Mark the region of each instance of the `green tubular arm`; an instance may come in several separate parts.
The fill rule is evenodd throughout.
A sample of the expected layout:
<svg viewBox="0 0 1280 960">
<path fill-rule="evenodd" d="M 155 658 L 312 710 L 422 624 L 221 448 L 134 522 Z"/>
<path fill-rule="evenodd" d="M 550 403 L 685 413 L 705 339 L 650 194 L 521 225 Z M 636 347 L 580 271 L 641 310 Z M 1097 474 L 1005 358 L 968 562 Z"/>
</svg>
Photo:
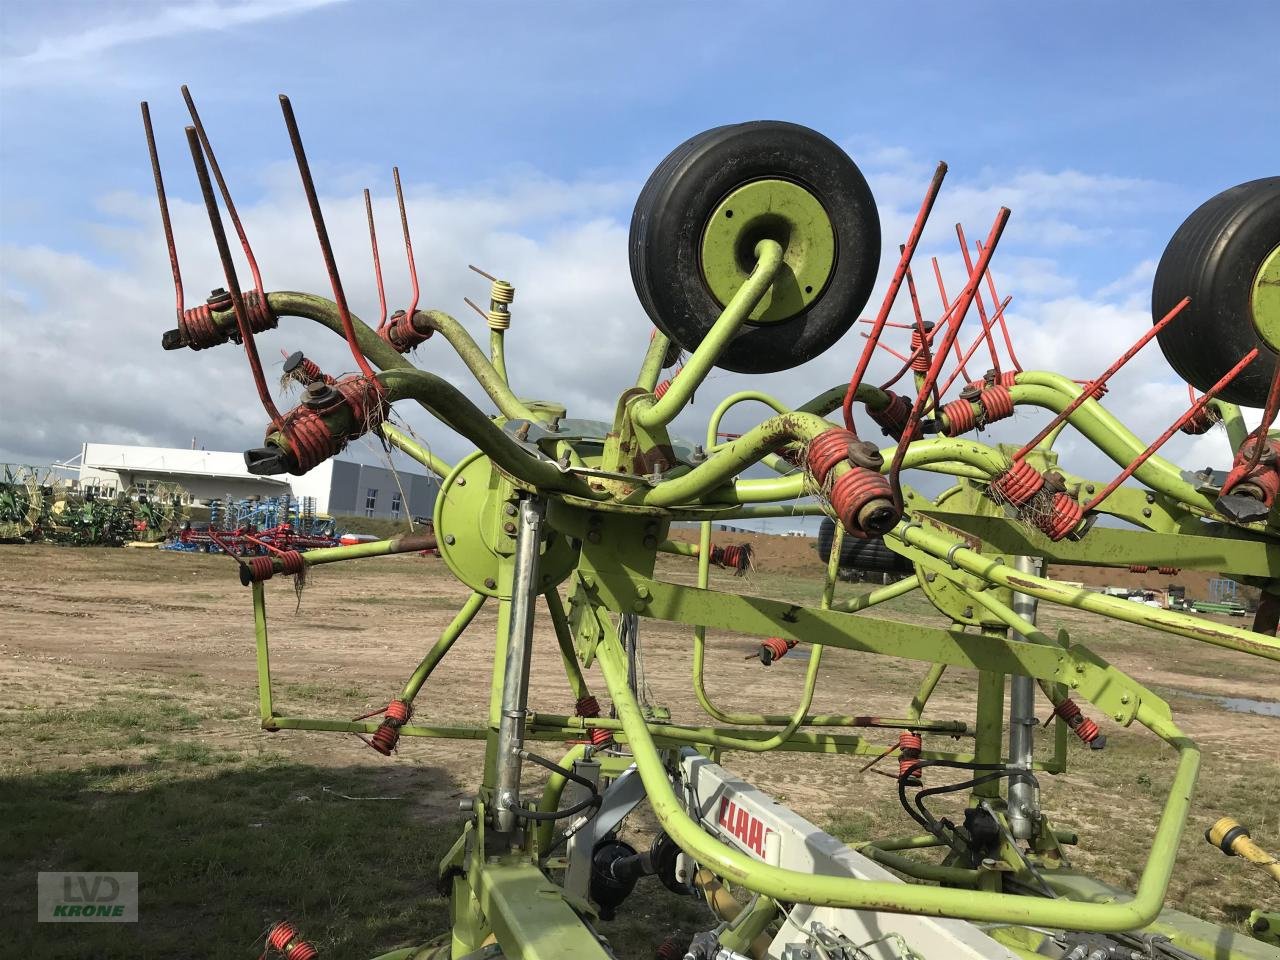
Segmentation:
<svg viewBox="0 0 1280 960">
<path fill-rule="evenodd" d="M 1209 406 L 1217 415 L 1219 420 L 1223 425 L 1227 433 L 1230 446 L 1233 453 L 1238 451 L 1248 436 L 1249 430 L 1243 419 L 1242 413 L 1238 405 L 1215 398 L 1209 402 Z"/>
<path fill-rule="evenodd" d="M 387 441 L 442 478 L 446 476 L 452 471 L 453 467 L 431 452 L 429 448 L 419 443 L 405 432 L 386 421 L 379 427 Z"/>
<path fill-rule="evenodd" d="M 1280 661 L 1280 642 L 1277 638 L 1196 618 L 1173 611 L 1162 610 L 1062 585 L 1047 579 L 1017 571 L 1001 562 L 971 550 L 961 541 L 914 523 L 901 524 L 887 535 L 938 558 L 950 561 L 970 574 L 1039 599 L 1242 652 Z"/>
<path fill-rule="evenodd" d="M 474 591 L 415 670 L 401 692 L 400 699 L 411 704 L 425 682 L 456 641 L 470 624 L 487 599 L 483 594 Z"/>
<path fill-rule="evenodd" d="M 761 240 L 756 247 L 757 262 L 748 278 L 733 296 L 662 398 L 634 408 L 633 414 L 634 422 L 643 427 L 652 428 L 670 423 L 688 403 L 693 393 L 711 370 L 716 360 L 762 298 L 769 290 L 783 262 L 783 249 L 775 240 Z"/>
<path fill-rule="evenodd" d="M 667 770 L 627 683 L 627 657 L 616 637 L 608 636 L 597 646 L 597 658 L 635 758 L 651 806 L 661 826 L 685 852 L 719 876 L 752 891 L 781 900 L 842 908 L 951 917 L 979 921 L 1026 924 L 1094 931 L 1123 931 L 1146 926 L 1161 911 L 1199 766 L 1199 749 L 1170 722 L 1140 706 L 1138 720 L 1179 750 L 1179 761 L 1169 797 L 1152 841 L 1151 853 L 1132 901 L 1089 905 L 1062 899 L 1053 900 L 966 890 L 812 875 L 772 866 L 712 837 L 686 813 L 669 780 Z"/>
<path fill-rule="evenodd" d="M 342 561 L 394 555 L 419 551 L 434 548 L 436 544 L 435 535 L 411 533 L 406 533 L 389 539 L 349 545 L 309 550 L 301 555 L 306 566 L 313 566 Z M 276 573 L 282 572 L 282 564 L 277 556 L 273 564 Z"/>
<path fill-rule="evenodd" d="M 1147 445 L 1094 399 L 1088 399 L 1069 416 L 1068 422 L 1119 466 L 1127 466 L 1145 450 Z M 1059 413 L 1082 391 L 1078 384 L 1058 374 L 1034 371 L 1018 373 L 1017 384 L 1010 390 L 1016 404 L 1039 406 Z M 1154 454 L 1133 474 L 1138 481 L 1151 489 L 1165 494 L 1183 503 L 1211 512 L 1216 512 L 1212 502 L 1183 479 L 1180 467 Z"/>
<path fill-rule="evenodd" d="M 661 374 L 662 364 L 670 344 L 669 338 L 660 331 L 655 328 L 644 357 L 636 382 L 636 386 L 648 391 L 652 392 Z"/>
<path fill-rule="evenodd" d="M 534 457 L 498 427 L 464 395 L 445 379 L 425 371 L 397 369 L 383 372 L 379 377 L 391 400 L 414 399 L 444 423 L 470 440 L 500 468 L 519 480 L 545 491 L 561 492 L 592 500 L 600 499 L 603 495 L 594 491 L 581 479 L 564 473 L 548 462 Z"/>
<path fill-rule="evenodd" d="M 502 330 L 490 329 L 490 360 L 496 374 L 503 384 L 510 385 L 506 367 L 504 334 Z"/>
<path fill-rule="evenodd" d="M 510 419 L 533 419 L 531 413 L 514 395 L 472 338 L 456 319 L 440 311 L 418 311 L 415 315 L 415 326 L 420 322 L 441 333 L 454 349 L 504 416 Z M 340 336 L 344 336 L 342 324 L 335 304 L 330 300 L 314 295 L 290 291 L 268 293 L 268 304 L 275 316 L 294 316 L 312 320 L 328 327 Z M 383 370 L 418 369 L 377 335 L 376 331 L 351 313 L 358 346 L 367 357 Z"/>
<path fill-rule="evenodd" d="M 545 592 L 544 597 L 556 636 L 568 682 L 576 700 L 589 695 L 590 691 L 578 661 L 572 633 L 562 601 L 557 590 L 553 589 Z"/>
</svg>

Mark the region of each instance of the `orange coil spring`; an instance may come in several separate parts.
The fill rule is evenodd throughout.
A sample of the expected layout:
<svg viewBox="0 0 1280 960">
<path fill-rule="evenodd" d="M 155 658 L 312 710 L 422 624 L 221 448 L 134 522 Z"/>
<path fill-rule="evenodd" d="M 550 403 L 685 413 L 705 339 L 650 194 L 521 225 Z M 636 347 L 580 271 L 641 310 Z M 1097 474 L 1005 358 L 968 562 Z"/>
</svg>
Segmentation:
<svg viewBox="0 0 1280 960">
<path fill-rule="evenodd" d="M 599 717 L 601 712 L 601 708 L 598 699 L 593 695 L 587 695 L 578 699 L 575 707 L 577 716 L 586 718 Z"/>
<path fill-rule="evenodd" d="M 954 437 L 973 429 L 977 426 L 977 419 L 970 401 L 962 398 L 949 402 L 942 407 L 941 414 L 945 419 L 944 434 L 949 437 Z"/>
<path fill-rule="evenodd" d="M 1149 572 L 1150 568 L 1148 565 L 1132 564 L 1129 567 L 1129 572 L 1141 574 Z"/>
<path fill-rule="evenodd" d="M 273 558 L 269 556 L 255 556 L 246 559 L 245 564 L 248 569 L 251 583 L 259 583 L 271 578 L 274 574 Z"/>
<path fill-rule="evenodd" d="M 1161 566 L 1157 568 L 1157 572 L 1161 575 L 1166 576 L 1171 576 L 1176 575 L 1180 572 L 1180 568 L 1169 566 Z"/>
<path fill-rule="evenodd" d="M 768 637 L 761 642 L 758 655 L 761 662 L 766 666 L 786 655 L 786 653 L 797 645 L 797 641 L 778 637 Z"/>
<path fill-rule="evenodd" d="M 406 353 L 432 337 L 434 329 L 429 327 L 424 331 L 419 330 L 413 323 L 411 317 L 402 311 L 397 311 L 392 320 L 384 327 L 377 334 L 389 345 L 399 353 Z"/>
<path fill-rule="evenodd" d="M 1014 403 L 1009 387 L 1002 384 L 996 384 L 980 391 L 979 401 L 983 408 L 986 422 L 991 423 L 1012 416 L 1014 412 Z"/>
<path fill-rule="evenodd" d="M 912 404 L 904 395 L 897 394 L 892 391 L 885 391 L 890 399 L 888 405 L 879 410 L 868 409 L 869 415 L 876 424 L 881 427 L 883 433 L 895 439 L 900 440 L 906 428 L 910 415 Z M 920 435 L 918 429 L 913 439 L 917 439 Z"/>
<path fill-rule="evenodd" d="M 909 368 L 918 373 L 927 373 L 932 362 L 930 349 L 921 335 L 919 328 L 912 329 L 910 344 L 912 358 Z"/>
<path fill-rule="evenodd" d="M 859 515 L 865 506 L 873 500 L 882 499 L 892 503 L 893 495 L 888 479 L 878 472 L 868 468 L 855 466 L 837 478 L 830 491 L 830 504 L 848 534 L 865 537 L 869 532 L 878 534 L 884 531 L 863 531 L 859 524 Z M 892 521 L 894 525 L 900 517 L 900 510 L 897 514 Z"/>
<path fill-rule="evenodd" d="M 992 385 L 1007 387 L 1015 386 L 1018 371 L 1004 371 L 997 376 L 989 374 L 987 382 Z"/>
<path fill-rule="evenodd" d="M 710 563 L 723 568 L 733 569 L 740 574 L 746 571 L 750 567 L 752 552 L 752 547 L 748 544 L 741 545 L 713 546 L 709 560 Z"/>
<path fill-rule="evenodd" d="M 315 947 L 307 941 L 300 939 L 296 927 L 288 921 L 283 921 L 272 927 L 267 934 L 267 944 L 289 960 L 315 960 L 319 955 Z"/>
<path fill-rule="evenodd" d="M 1010 468 L 992 481 L 990 488 L 1014 505 L 1026 504 L 1044 485 L 1045 481 L 1042 475 L 1022 459 L 1013 463 Z"/>
<path fill-rule="evenodd" d="M 1054 715 L 1062 719 L 1081 741 L 1087 744 L 1091 743 L 1099 737 L 1100 730 L 1094 721 L 1084 716 L 1079 706 L 1068 697 L 1054 708 Z"/>
<path fill-rule="evenodd" d="M 656 398 L 660 399 L 665 395 L 672 385 L 672 379 L 664 379 L 655 386 L 653 392 Z"/>
<path fill-rule="evenodd" d="M 810 442 L 807 453 L 807 464 L 809 471 L 819 485 L 825 483 L 828 475 L 834 466 L 848 457 L 850 443 L 857 442 L 857 437 L 848 430 L 834 428 L 824 432 Z"/>
<path fill-rule="evenodd" d="M 905 730 L 900 732 L 898 745 L 899 755 L 899 767 L 898 778 L 905 781 L 910 785 L 918 785 L 922 784 L 921 770 L 915 766 L 920 759 L 923 745 L 922 736 L 914 732 Z"/>
<path fill-rule="evenodd" d="M 384 710 L 385 718 L 370 738 L 370 745 L 378 752 L 388 757 L 397 746 L 400 735 L 400 728 L 412 717 L 412 705 L 402 699 L 393 699 Z"/>
<path fill-rule="evenodd" d="M 613 736 L 613 732 L 608 729 L 595 727 L 589 730 L 589 740 L 592 745 L 598 748 L 608 745 L 612 740 Z"/>
<path fill-rule="evenodd" d="M 307 472 L 341 450 L 344 442 L 332 435 L 319 412 L 300 406 L 284 416 L 280 429 L 287 440 L 300 474 Z"/>
<path fill-rule="evenodd" d="M 350 376 L 337 381 L 334 386 L 340 392 L 350 408 L 356 425 L 348 439 L 354 439 L 377 427 L 385 418 L 389 410 L 384 387 L 376 378 L 357 376 Z"/>
<path fill-rule="evenodd" d="M 1054 542 L 1060 541 L 1074 531 L 1083 517 L 1083 508 L 1075 499 L 1062 492 L 1058 492 L 1053 495 L 1052 512 L 1037 520 L 1037 526 Z"/>
<path fill-rule="evenodd" d="M 675 934 L 667 935 L 655 951 L 655 960 L 682 960 L 686 953 L 688 938 L 682 938 Z"/>
</svg>

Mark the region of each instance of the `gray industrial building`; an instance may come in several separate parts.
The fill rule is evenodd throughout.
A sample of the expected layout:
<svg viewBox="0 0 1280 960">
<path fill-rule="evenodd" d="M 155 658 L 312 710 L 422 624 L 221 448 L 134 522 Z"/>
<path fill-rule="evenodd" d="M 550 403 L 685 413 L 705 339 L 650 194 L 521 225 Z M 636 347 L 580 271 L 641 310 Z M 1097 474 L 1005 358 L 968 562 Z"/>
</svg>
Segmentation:
<svg viewBox="0 0 1280 960">
<path fill-rule="evenodd" d="M 329 514 L 397 519 L 407 517 L 431 519 L 440 480 L 433 476 L 334 459 L 329 491 Z"/>
</svg>

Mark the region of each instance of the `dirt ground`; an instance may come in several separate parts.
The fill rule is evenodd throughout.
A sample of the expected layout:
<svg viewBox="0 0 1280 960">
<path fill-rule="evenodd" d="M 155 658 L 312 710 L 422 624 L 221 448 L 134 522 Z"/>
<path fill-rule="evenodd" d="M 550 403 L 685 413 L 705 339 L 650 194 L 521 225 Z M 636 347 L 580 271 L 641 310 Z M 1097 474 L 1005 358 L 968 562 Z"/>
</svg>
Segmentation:
<svg viewBox="0 0 1280 960">
<path fill-rule="evenodd" d="M 154 758 L 154 745 L 88 739 L 69 751 L 60 735 L 28 736 L 23 732 L 33 712 L 72 712 L 127 696 L 173 697 L 196 717 L 184 738 L 227 756 L 277 758 L 315 770 L 372 769 L 380 791 L 409 801 L 423 823 L 454 821 L 459 801 L 477 785 L 481 744 L 406 740 L 393 758 L 381 758 L 352 735 L 303 732 L 266 733 L 256 725 L 257 693 L 250 595 L 227 557 L 146 551 L 0 545 L 0 717 L 9 735 L 0 742 L 0 782 L 19 789 L 24 775 Z M 1183 729 L 1205 749 L 1204 771 L 1169 902 L 1232 923 L 1274 894 L 1258 873 L 1211 850 L 1198 835 L 1211 820 L 1228 813 L 1249 823 L 1258 842 L 1280 849 L 1280 717 L 1226 710 L 1217 697 L 1247 698 L 1272 705 L 1280 696 L 1278 665 L 1171 637 L 1146 635 L 1071 611 L 1042 608 L 1042 624 L 1064 628 L 1170 702 Z M 299 599 L 290 580 L 281 577 L 267 584 L 276 710 L 283 714 L 346 719 L 385 706 L 468 594 L 434 558 L 409 556 L 314 568 Z M 1100 755 L 1072 746 L 1072 771 L 1044 785 L 1045 805 L 1065 824 L 1084 834 L 1076 863 L 1120 884 L 1133 884 L 1172 769 L 1171 755 L 1141 731 L 1125 730 L 1094 714 L 1112 741 Z M 726 764 L 809 817 L 847 837 L 912 833 L 885 778 L 860 773 L 855 759 L 733 753 Z M 709 692 L 723 708 L 790 713 L 799 694 L 806 655 L 799 650 L 768 669 L 750 658 L 759 640 L 714 632 L 709 638 Z M 828 650 L 813 711 L 900 716 L 924 668 L 919 664 Z M 489 603 L 432 676 L 417 701 L 417 720 L 450 722 L 482 721 L 488 701 L 495 604 Z M 754 541 L 758 569 L 744 580 L 717 571 L 713 588 L 791 598 L 818 595 L 817 566 L 810 539 L 725 534 L 725 542 Z M 677 721 L 702 720 L 689 688 L 689 629 L 645 621 L 642 632 L 648 685 Z M 551 627 L 543 615 L 538 621 L 530 708 L 553 713 L 574 712 Z M 934 718 L 972 718 L 973 676 L 946 676 L 928 709 Z M 886 615 L 899 620 L 937 623 L 918 594 L 893 603 Z M 693 561 L 667 557 L 659 575 L 691 582 Z M 37 853 L 38 869 L 57 869 L 55 856 Z M 593 670 L 587 677 L 602 694 L 603 683 Z M 888 744 L 891 732 L 868 734 Z"/>
</svg>

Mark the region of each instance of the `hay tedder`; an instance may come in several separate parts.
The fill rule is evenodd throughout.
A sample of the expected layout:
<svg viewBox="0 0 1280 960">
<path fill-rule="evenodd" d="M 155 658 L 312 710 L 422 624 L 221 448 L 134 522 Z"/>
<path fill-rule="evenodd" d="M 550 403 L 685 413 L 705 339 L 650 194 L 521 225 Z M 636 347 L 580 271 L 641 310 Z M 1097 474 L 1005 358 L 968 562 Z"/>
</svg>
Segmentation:
<svg viewBox="0 0 1280 960">
<path fill-rule="evenodd" d="M 267 417 L 266 442 L 245 454 L 252 472 L 303 474 L 365 434 L 401 449 L 441 477 L 432 534 L 308 552 L 274 549 L 239 566 L 256 611 L 261 720 L 265 729 L 355 732 L 384 755 L 412 736 L 485 741 L 463 830 L 434 877 L 451 903 L 452 929 L 441 939 L 397 947 L 384 958 L 611 958 L 607 924 L 641 881 L 705 899 L 717 915 L 692 939 L 664 941 L 658 956 L 699 960 L 859 960 L 1045 957 L 1081 960 L 1280 958 L 1263 940 L 1164 907 L 1201 760 L 1162 699 L 1065 633 L 1037 627 L 1037 606 L 1060 605 L 1273 664 L 1280 659 L 1280 441 L 1269 432 L 1280 405 L 1280 178 L 1249 182 L 1215 197 L 1191 215 L 1167 247 L 1155 278 L 1152 327 L 1107 370 L 1087 381 L 1020 367 L 989 268 L 1010 212 L 1001 208 L 981 243 L 960 242 L 966 274 L 936 317 L 925 321 L 910 264 L 947 169 L 940 164 L 852 363 L 852 377 L 796 406 L 755 390 L 724 397 L 698 445 L 673 438 L 668 428 L 714 367 L 746 374 L 786 370 L 820 355 L 853 327 L 871 294 L 881 258 L 880 222 L 870 190 L 853 160 L 821 134 L 784 122 L 724 125 L 689 139 L 662 161 L 642 190 L 631 223 L 630 266 L 638 299 L 656 327 L 609 424 L 570 419 L 553 398 L 523 399 L 505 346 L 515 289 L 491 276 L 487 355 L 453 316 L 419 308 L 417 282 L 398 171 L 395 179 L 413 290 L 408 308 L 387 315 L 368 191 L 365 196 L 382 310 L 375 326 L 350 311 L 290 102 L 280 100 L 333 295 L 267 291 L 191 97 L 186 135 L 225 274 L 208 302 L 187 307 L 147 107 L 143 113 L 177 291 L 177 327 L 162 335 L 165 350 L 205 350 L 234 340 L 245 350 Z M 264 580 L 324 564 L 431 547 L 472 594 L 383 712 L 357 721 L 279 715 L 272 706 Z M 1130 893 L 1075 872 L 1069 849 L 1079 838 L 1040 804 L 1040 779 L 1065 772 L 1069 736 L 1100 747 L 1107 727 L 1139 725 L 1167 745 L 1175 773 Z M 915 832 L 847 847 L 720 765 L 731 751 L 820 753 L 843 765 L 884 753 L 884 738 L 894 739 L 896 792 Z M 819 514 L 836 521 L 825 588 L 817 606 L 709 589 L 711 562 L 742 566 L 709 541 L 712 522 Z M 1205 569 L 1262 588 L 1251 630 L 1087 591 L 1044 576 L 1043 563 Z M 711 702 L 702 681 L 708 629 L 759 638 L 765 662 L 800 643 L 810 650 L 800 701 L 777 713 L 735 713 Z M 825 648 L 919 663 L 920 687 L 900 718 L 811 714 Z M 416 718 L 414 705 L 434 669 L 486 602 L 498 608 L 487 721 L 473 725 Z M 1112 374 L 1153 338 L 1191 389 L 1190 407 L 1148 445 L 1100 403 Z M 254 341 L 285 317 L 316 321 L 349 343 L 357 373 L 332 377 L 299 352 L 284 365 L 305 391 L 293 410 L 278 410 Z M 643 624 L 653 620 L 689 625 L 694 697 L 710 721 L 677 723 L 643 683 Z M 576 710 L 559 712 L 528 702 L 534 620 L 552 623 Z M 1175 432 L 1201 433 L 1221 424 L 1235 460 L 1193 473 L 1157 453 Z M 399 403 L 417 404 L 476 448 L 453 465 L 391 419 Z M 432 337 L 457 354 L 487 397 L 486 410 L 410 357 Z M 903 580 L 838 598 L 837 566 L 851 541 L 861 562 L 910 573 Z M 1053 449 L 1066 427 L 1118 465 L 1113 479 L 1077 476 Z M 973 676 L 973 714 L 961 720 L 932 717 L 928 702 L 946 670 Z M 973 434 L 1023 408 L 1044 408 L 1051 419 L 1022 445 L 986 445 Z M 285 920 L 267 932 L 267 954 L 299 960 L 318 956 L 313 934 Z M 877 617 L 877 605 L 919 589 L 938 611 L 935 627 Z M 642 804 L 657 822 L 657 839 L 640 852 L 619 837 L 619 824 Z M 752 429 L 726 439 L 719 429 L 727 410 L 748 401 L 771 409 Z M 660 552 L 697 561 L 696 586 L 654 575 Z M 866 372 L 879 346 L 899 353 L 899 375 L 876 386 Z M 955 484 L 934 497 L 908 485 L 907 470 L 947 475 Z M 216 190 L 241 244 L 253 287 L 241 287 Z M 930 798 L 947 793 L 968 796 L 961 823 L 930 809 Z M 1054 715 L 1053 749 L 1034 750 L 1037 705 Z M 697 544 L 669 540 L 673 521 L 702 522 Z M 914 322 L 888 321 L 904 285 Z M 1238 405 L 1263 408 L 1261 427 L 1247 429 Z M 1230 828 L 1214 841 L 1229 851 L 1242 835 Z M 975 352 L 989 372 L 970 377 Z"/>
</svg>

